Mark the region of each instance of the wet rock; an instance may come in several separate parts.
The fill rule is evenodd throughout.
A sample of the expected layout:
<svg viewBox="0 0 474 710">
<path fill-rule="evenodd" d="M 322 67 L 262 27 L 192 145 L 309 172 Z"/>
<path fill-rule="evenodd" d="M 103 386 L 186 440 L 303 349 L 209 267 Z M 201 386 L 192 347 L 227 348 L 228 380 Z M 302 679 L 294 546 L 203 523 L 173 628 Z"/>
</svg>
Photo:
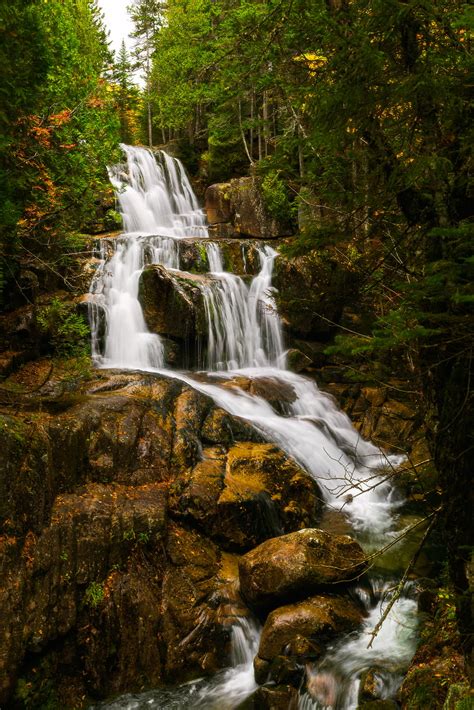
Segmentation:
<svg viewBox="0 0 474 710">
<path fill-rule="evenodd" d="M 259 688 L 251 697 L 238 706 L 238 710 L 297 710 L 298 706 L 298 691 L 293 687 L 289 685 L 277 685 L 275 686 L 263 687 Z"/>
<path fill-rule="evenodd" d="M 238 442 L 225 454 L 217 447 L 204 450 L 202 459 L 196 466 L 177 481 L 172 491 L 171 508 L 177 514 L 194 519 L 225 549 L 236 550 L 247 550 L 270 537 L 303 527 L 315 520 L 319 505 L 319 491 L 314 481 L 273 445 L 253 442 Z"/>
<path fill-rule="evenodd" d="M 325 645 L 338 634 L 350 631 L 357 627 L 360 623 L 363 615 L 357 604 L 345 597 L 325 595 L 319 595 L 295 604 L 280 607 L 269 614 L 263 629 L 258 654 L 259 658 L 270 662 L 278 656 L 286 654 L 297 658 L 301 661 L 308 657 L 315 658 L 324 652 Z"/>
<path fill-rule="evenodd" d="M 291 405 L 296 399 L 296 394 L 292 386 L 287 382 L 282 381 L 275 377 L 252 377 L 236 376 L 224 383 L 224 387 L 237 388 L 264 399 L 279 412 L 284 413 L 288 410 L 288 405 Z"/>
<path fill-rule="evenodd" d="M 292 347 L 287 353 L 287 360 L 288 368 L 292 371 L 298 373 L 303 372 L 312 366 L 312 359 L 299 350 Z"/>
<path fill-rule="evenodd" d="M 296 688 L 300 687 L 302 681 L 304 676 L 304 667 L 294 658 L 287 655 L 278 655 L 269 661 L 263 659 L 257 655 L 254 659 L 254 666 L 255 680 L 262 685 L 268 682 L 279 684 L 289 684 Z"/>
<path fill-rule="evenodd" d="M 206 191 L 205 198 L 205 207 L 208 220 L 211 225 L 218 224 L 232 224 L 235 236 L 245 236 L 266 239 L 270 239 L 291 234 L 292 230 L 289 224 L 278 220 L 271 216 L 265 207 L 258 180 L 252 177 L 244 177 L 231 180 L 227 183 L 212 184 Z"/>
<path fill-rule="evenodd" d="M 208 221 L 210 225 L 229 222 L 231 218 L 230 193 L 227 190 L 227 184 L 214 184 L 207 188 L 205 198 L 205 207 Z"/>
<path fill-rule="evenodd" d="M 182 340 L 193 340 L 206 333 L 206 320 L 203 307 L 201 289 L 208 281 L 206 276 L 184 272 L 170 272 L 160 265 L 152 265 L 145 268 L 140 278 L 139 291 L 139 299 L 141 303 L 148 328 L 153 332 Z"/>
<path fill-rule="evenodd" d="M 224 269 L 232 273 L 242 275 L 254 275 L 258 273 L 261 267 L 258 249 L 263 244 L 247 239 L 231 239 L 220 235 L 218 245 L 221 255 Z M 216 240 L 198 239 L 182 239 L 179 244 L 181 269 L 186 272 L 199 273 L 207 273 L 210 269 L 206 250 L 206 246 Z"/>
<path fill-rule="evenodd" d="M 169 530 L 166 548 L 169 562 L 163 581 L 163 609 L 162 636 L 166 649 L 166 658 L 165 665 L 167 678 L 174 683 L 178 680 L 185 680 L 199 675 L 212 673 L 226 665 L 229 654 L 229 634 L 225 627 L 218 623 L 217 604 L 210 601 L 216 591 L 216 579 L 220 566 L 220 554 L 217 546 L 203 536 L 195 532 L 173 524 Z"/>
<path fill-rule="evenodd" d="M 362 574 L 366 566 L 363 552 L 358 543 L 347 536 L 335 536 L 318 529 L 306 529 L 267 541 L 242 557 L 239 566 L 240 581 L 242 594 L 251 605 L 257 608 L 274 607 L 283 603 L 303 598 L 330 584 L 348 584 Z"/>
<path fill-rule="evenodd" d="M 226 223 L 209 224 L 208 231 L 210 237 L 214 239 L 223 239 L 236 238 L 236 233 L 233 225 L 230 222 Z"/>
<path fill-rule="evenodd" d="M 23 540 L 11 538 L 8 546 L 2 548 L 1 562 L 3 583 L 0 593 L 0 631 L 4 652 L 0 664 L 0 692 L 4 698 L 10 684 L 15 678 L 16 669 L 26 651 L 37 653 L 46 652 L 52 640 L 64 637 L 75 629 L 78 634 L 77 643 L 81 644 L 81 631 L 89 615 L 89 634 L 94 635 L 95 616 L 99 607 L 105 616 L 111 571 L 121 568 L 127 559 L 133 560 L 139 552 L 137 548 L 147 544 L 158 546 L 165 527 L 165 491 L 157 484 L 136 488 L 90 484 L 81 493 L 65 494 L 57 498 L 51 511 L 51 522 L 41 535 L 28 534 Z M 85 666 L 95 666 L 86 649 L 83 653 Z M 103 679 L 111 675 L 110 670 L 102 680 L 109 693 L 111 686 Z M 156 644 L 153 634 L 149 634 L 147 644 Z M 122 595 L 126 594 L 127 582 L 122 579 Z M 140 614 L 149 619 L 148 611 L 142 607 Z M 116 629 L 116 634 L 127 634 L 126 628 Z M 136 606 L 140 607 L 139 598 L 131 593 Z M 139 665 L 134 658 L 131 669 L 137 669 Z M 128 615 L 124 615 L 123 622 L 129 621 Z M 100 657 L 105 655 L 102 644 Z"/>
<path fill-rule="evenodd" d="M 377 675 L 377 669 L 370 668 L 361 675 L 358 697 L 358 703 L 361 707 L 365 703 L 380 699 L 379 685 Z"/>
<path fill-rule="evenodd" d="M 229 414 L 220 408 L 213 408 L 205 420 L 201 432 L 201 436 L 205 442 L 213 444 L 229 445 L 239 441 L 247 441 L 259 443 L 263 441 L 262 437 L 247 422 Z"/>
<path fill-rule="evenodd" d="M 57 692 L 59 706 L 74 706 L 87 690 L 97 698 L 210 673 L 229 664 L 230 628 L 237 615 L 248 613 L 237 594 L 238 576 L 236 557 L 222 550 L 247 549 L 271 533 L 262 521 L 262 497 L 269 502 L 281 531 L 311 524 L 318 500 L 317 485 L 275 446 L 249 439 L 251 426 L 216 407 L 209 398 L 175 380 L 142 373 L 101 371 L 66 396 L 55 397 L 53 389 L 45 387 L 49 395 L 25 400 L 22 412 L 0 417 L 0 571 L 3 577 L 0 592 L 0 703 L 6 703 L 18 678 L 20 691 L 25 682 L 40 687 L 45 672 Z M 43 702 L 42 694 L 30 696 L 39 708 Z"/>
</svg>

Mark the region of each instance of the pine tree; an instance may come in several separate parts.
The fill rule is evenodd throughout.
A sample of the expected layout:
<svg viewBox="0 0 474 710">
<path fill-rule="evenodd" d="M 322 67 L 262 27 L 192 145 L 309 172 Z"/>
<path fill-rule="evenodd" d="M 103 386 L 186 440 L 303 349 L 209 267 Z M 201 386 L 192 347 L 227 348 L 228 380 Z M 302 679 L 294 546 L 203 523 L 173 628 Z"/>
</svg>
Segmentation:
<svg viewBox="0 0 474 710">
<path fill-rule="evenodd" d="M 116 94 L 116 99 L 120 122 L 120 136 L 121 142 L 128 144 L 133 142 L 134 134 L 132 112 L 137 103 L 137 89 L 132 80 L 132 67 L 124 40 L 122 40 L 121 46 L 114 66 L 113 75 L 113 79 L 117 87 Z"/>
<path fill-rule="evenodd" d="M 129 6 L 128 10 L 135 27 L 134 31 L 131 36 L 135 39 L 135 55 L 138 65 L 142 69 L 145 86 L 148 143 L 151 148 L 153 144 L 152 86 L 152 60 L 155 38 L 162 24 L 164 5 L 163 0 L 134 0 L 134 4 Z"/>
</svg>

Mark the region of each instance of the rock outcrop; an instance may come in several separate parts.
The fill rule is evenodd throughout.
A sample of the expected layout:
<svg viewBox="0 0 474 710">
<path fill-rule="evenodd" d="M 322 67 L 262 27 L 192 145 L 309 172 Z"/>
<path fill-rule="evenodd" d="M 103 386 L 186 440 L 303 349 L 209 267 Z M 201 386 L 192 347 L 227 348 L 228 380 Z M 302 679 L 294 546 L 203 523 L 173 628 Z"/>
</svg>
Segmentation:
<svg viewBox="0 0 474 710">
<path fill-rule="evenodd" d="M 149 265 L 143 272 L 140 278 L 139 289 L 139 296 L 147 325 L 152 332 L 190 342 L 203 335 L 206 331 L 206 321 L 202 305 L 202 287 L 209 283 L 209 278 L 201 274 L 194 274 L 178 271 L 171 271 L 160 265 Z"/>
<path fill-rule="evenodd" d="M 208 674 L 228 665 L 231 615 L 244 608 L 235 591 L 238 582 L 237 561 L 229 551 L 244 550 L 274 534 L 314 524 L 318 497 L 317 484 L 275 446 L 263 443 L 246 423 L 218 409 L 210 399 L 175 380 L 143 374 L 101 372 L 84 386 L 57 398 L 51 383 L 49 396 L 24 398 L 21 414 L 2 415 L 0 422 L 1 457 L 0 486 L 0 567 L 2 578 L 0 593 L 0 701 L 3 705 L 14 691 L 17 700 L 27 692 L 30 706 L 40 707 L 53 699 L 59 707 L 78 707 L 80 697 L 97 698 Z"/>
<path fill-rule="evenodd" d="M 335 255 L 330 259 L 326 253 L 324 257 L 314 250 L 305 255 L 292 258 L 281 256 L 275 261 L 275 269 L 273 283 L 277 290 L 277 303 L 280 315 L 285 322 L 287 331 L 292 338 L 301 338 L 313 341 L 326 341 L 336 332 L 346 305 L 354 297 L 359 276 Z"/>
<path fill-rule="evenodd" d="M 358 605 L 349 598 L 335 595 L 320 594 L 294 604 L 283 606 L 271 612 L 267 618 L 263 629 L 258 652 L 254 662 L 256 679 L 261 683 L 272 681 L 277 683 L 290 682 L 296 677 L 299 681 L 303 674 L 305 662 L 318 659 L 324 652 L 327 644 L 339 634 L 351 631 L 359 625 L 362 619 L 362 612 Z"/>
<path fill-rule="evenodd" d="M 211 236 L 243 236 L 264 239 L 272 239 L 289 235 L 292 231 L 291 226 L 272 217 L 266 208 L 257 178 L 251 177 L 244 177 L 231 180 L 227 183 L 220 183 L 212 185 L 205 191 L 205 207 L 208 221 L 211 226 L 210 231 Z"/>
<path fill-rule="evenodd" d="M 258 251 L 258 248 L 263 246 L 262 242 L 250 239 L 226 238 L 220 238 L 218 244 L 222 257 L 224 269 L 234 274 L 247 275 L 254 275 L 258 273 L 261 267 Z M 210 269 L 206 248 L 213 240 L 188 238 L 180 240 L 179 244 L 180 264 L 183 271 L 194 273 L 207 273 Z"/>
<path fill-rule="evenodd" d="M 315 520 L 319 507 L 318 492 L 311 479 L 296 465 L 271 444 L 243 442 L 233 445 L 225 455 L 220 447 L 204 449 L 202 453 L 203 460 L 177 480 L 171 497 L 171 509 L 175 514 L 191 520 L 202 528 L 225 549 L 243 551 L 251 549 L 268 538 L 296 529 Z"/>
</svg>

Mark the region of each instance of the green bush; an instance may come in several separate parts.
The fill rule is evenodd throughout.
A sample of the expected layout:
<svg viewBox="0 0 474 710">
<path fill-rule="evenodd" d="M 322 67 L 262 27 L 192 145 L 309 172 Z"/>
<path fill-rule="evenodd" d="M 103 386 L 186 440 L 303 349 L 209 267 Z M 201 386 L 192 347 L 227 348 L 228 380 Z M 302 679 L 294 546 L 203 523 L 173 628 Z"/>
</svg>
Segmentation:
<svg viewBox="0 0 474 710">
<path fill-rule="evenodd" d="M 55 297 L 49 305 L 39 309 L 37 315 L 37 323 L 40 330 L 48 339 L 55 355 L 64 356 L 79 356 L 87 351 L 89 344 L 89 326 L 82 315 L 75 312 L 73 304 L 61 301 Z"/>
<path fill-rule="evenodd" d="M 271 216 L 282 221 L 290 221 L 292 217 L 292 206 L 288 197 L 287 190 L 285 184 L 281 178 L 278 171 L 272 170 L 265 175 L 261 184 L 261 190 L 265 206 Z"/>
</svg>

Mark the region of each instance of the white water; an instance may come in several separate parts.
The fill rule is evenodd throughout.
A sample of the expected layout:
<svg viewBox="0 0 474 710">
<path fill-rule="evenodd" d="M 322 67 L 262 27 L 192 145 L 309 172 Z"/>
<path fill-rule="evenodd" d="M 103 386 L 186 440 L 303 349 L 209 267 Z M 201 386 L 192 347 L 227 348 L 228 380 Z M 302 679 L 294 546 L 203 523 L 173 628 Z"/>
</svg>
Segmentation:
<svg viewBox="0 0 474 710">
<path fill-rule="evenodd" d="M 396 600 L 370 648 L 368 646 L 372 632 L 382 615 L 386 606 L 390 601 L 392 593 L 391 585 L 383 580 L 372 580 L 372 595 L 369 596 L 365 590 L 358 590 L 362 601 L 366 609 L 367 615 L 360 630 L 331 649 L 321 663 L 307 669 L 307 683 L 310 691 L 302 694 L 299 705 L 301 710 L 319 710 L 326 707 L 335 707 L 339 710 L 357 710 L 361 674 L 370 670 L 375 670 L 377 694 L 380 699 L 392 698 L 398 689 L 403 676 L 403 672 L 409 663 L 415 649 L 415 644 L 417 621 L 417 602 L 410 594 L 411 590 L 409 584 L 405 595 Z"/>
<path fill-rule="evenodd" d="M 321 392 L 313 381 L 287 371 L 281 326 L 272 296 L 272 270 L 277 253 L 267 245 L 260 248 L 260 272 L 248 284 L 240 276 L 225 272 L 219 243 L 205 243 L 210 272 L 209 283 L 201 284 L 209 331 L 207 354 L 209 381 L 165 369 L 161 339 L 147 330 L 138 296 L 139 277 L 148 263 L 159 263 L 170 269 L 179 269 L 179 239 L 188 236 L 207 237 L 203 216 L 180 163 L 161 152 L 156 162 L 149 150 L 124 146 L 128 165 L 109 169 L 127 231 L 120 239 L 104 241 L 101 249 L 102 262 L 92 283 L 90 300 L 94 360 L 98 366 L 146 370 L 177 378 L 208 395 L 220 406 L 235 415 L 244 418 L 301 464 L 317 480 L 326 505 L 344 512 L 357 534 L 381 541 L 393 532 L 400 501 L 386 475 L 401 459 L 387 456 L 369 442 L 362 439 L 346 415 L 337 408 L 331 398 Z M 178 690 L 161 691 L 107 705 L 112 708 L 180 707 L 233 708 L 255 689 L 252 662 L 258 643 L 258 629 L 241 619 L 234 629 L 231 668 L 210 681 L 197 681 Z M 372 628 L 380 611 L 380 599 L 371 609 L 361 633 L 327 656 L 326 661 L 338 683 L 337 708 L 352 708 L 360 672 L 371 660 L 362 652 L 367 628 Z M 293 401 L 286 402 L 286 414 L 277 413 L 266 400 L 228 383 L 233 377 L 270 380 L 293 392 Z M 387 624 L 375 657 L 382 666 L 400 647 L 407 658 L 412 652 L 413 633 L 397 637 L 397 619 Z M 386 672 L 385 687 L 397 684 L 396 674 Z M 412 601 L 402 598 L 394 608 L 412 609 Z M 302 706 L 320 707 L 306 694 L 301 700 Z"/>
<path fill-rule="evenodd" d="M 178 237 L 203 237 L 208 236 L 204 214 L 200 207 L 181 163 L 161 150 L 154 154 L 145 148 L 128 146 L 121 144 L 121 148 L 125 153 L 127 163 L 109 167 L 109 177 L 116 191 L 126 233 L 155 234 Z"/>
<path fill-rule="evenodd" d="M 137 695 L 126 695 L 109 703 L 104 703 L 97 707 L 113 710 L 142 710 L 146 708 L 153 710 L 189 710 L 193 708 L 201 710 L 233 710 L 257 688 L 254 677 L 253 661 L 258 649 L 260 634 L 260 628 L 254 619 L 247 617 L 240 617 L 233 627 L 231 633 L 230 668 L 217 674 L 211 679 L 199 679 L 172 689 L 160 689 Z"/>
<path fill-rule="evenodd" d="M 284 367 L 285 361 L 281 324 L 271 294 L 271 285 L 273 265 L 277 252 L 269 246 L 264 246 L 259 251 L 261 270 L 248 286 L 239 276 L 224 271 L 219 244 L 209 243 L 206 247 L 210 270 L 215 279 L 203 288 L 204 303 L 208 324 L 208 370 L 233 370 L 240 367 L 280 365 Z"/>
</svg>

